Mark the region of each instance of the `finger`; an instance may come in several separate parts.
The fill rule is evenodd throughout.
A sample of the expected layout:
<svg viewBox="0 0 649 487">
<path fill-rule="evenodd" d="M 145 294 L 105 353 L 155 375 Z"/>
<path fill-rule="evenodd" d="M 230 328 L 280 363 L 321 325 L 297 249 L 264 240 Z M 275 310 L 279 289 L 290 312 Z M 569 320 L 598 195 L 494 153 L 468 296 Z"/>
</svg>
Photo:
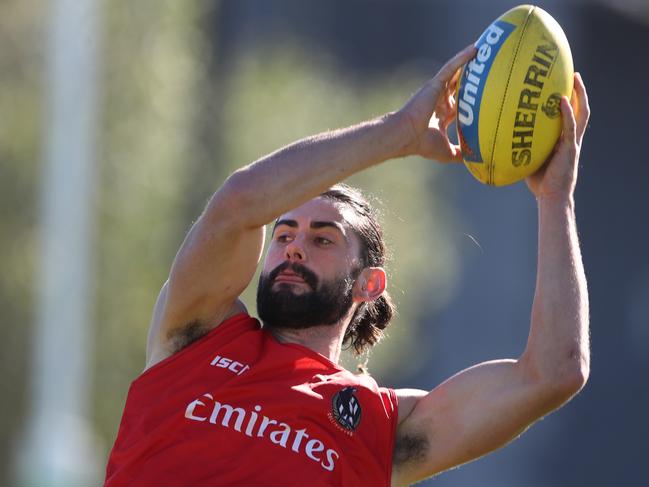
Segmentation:
<svg viewBox="0 0 649 487">
<path fill-rule="evenodd" d="M 455 114 L 453 113 L 449 113 L 445 118 L 441 120 L 440 125 L 440 130 L 447 132 L 449 127 L 455 120 Z"/>
<path fill-rule="evenodd" d="M 442 67 L 433 79 L 439 86 L 443 86 L 450 81 L 457 71 L 466 63 L 475 56 L 477 49 L 473 44 L 471 44 L 459 52 Z"/>
<path fill-rule="evenodd" d="M 454 162 L 462 162 L 461 146 L 452 144 L 446 133 L 436 129 L 431 129 L 426 134 L 427 144 L 432 148 L 436 148 L 435 153 L 431 158 L 443 163 Z"/>
<path fill-rule="evenodd" d="M 449 102 L 449 104 L 445 111 L 444 117 L 441 117 L 441 126 L 442 130 L 446 131 L 450 125 L 455 120 L 457 111 L 456 112 L 456 107 L 454 102 Z"/>
<path fill-rule="evenodd" d="M 448 91 L 454 96 L 455 93 L 459 82 L 459 78 L 461 73 L 461 69 L 457 69 L 455 72 L 448 85 Z"/>
<path fill-rule="evenodd" d="M 580 144 L 587 126 L 590 115 L 590 109 L 587 94 L 583 80 L 580 73 L 575 73 L 574 81 L 573 100 L 572 99 L 573 110 L 575 114 L 577 127 L 576 131 L 577 137 L 577 142 Z"/>
<path fill-rule="evenodd" d="M 445 148 L 445 154 L 439 158 L 437 162 L 458 164 L 463 162 L 462 154 L 461 149 L 458 145 L 450 144 Z"/>
<path fill-rule="evenodd" d="M 452 119 L 455 117 L 455 104 L 454 99 L 451 95 L 447 93 L 442 100 L 438 103 L 439 111 L 436 110 L 436 113 L 441 120 Z"/>
<path fill-rule="evenodd" d="M 448 156 L 446 162 L 457 163 L 463 163 L 463 158 L 460 145 L 453 144 L 450 140 L 445 130 L 441 134 L 444 138 L 447 144 Z"/>
<path fill-rule="evenodd" d="M 461 150 L 461 147 L 458 145 L 450 144 L 449 147 L 450 147 L 451 155 L 449 162 L 456 163 L 461 163 L 463 162 L 463 158 Z"/>
<path fill-rule="evenodd" d="M 577 143 L 576 138 L 576 132 L 577 126 L 575 116 L 571 105 L 566 96 L 562 96 L 561 101 L 561 109 L 563 128 L 561 138 L 561 142 L 566 145 L 568 149 L 576 150 Z"/>
</svg>

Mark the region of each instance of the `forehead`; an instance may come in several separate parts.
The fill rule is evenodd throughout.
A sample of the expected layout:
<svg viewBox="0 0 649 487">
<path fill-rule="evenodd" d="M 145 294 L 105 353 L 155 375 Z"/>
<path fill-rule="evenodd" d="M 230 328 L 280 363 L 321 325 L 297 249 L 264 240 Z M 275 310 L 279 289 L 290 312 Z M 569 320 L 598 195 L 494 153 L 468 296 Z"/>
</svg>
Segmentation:
<svg viewBox="0 0 649 487">
<path fill-rule="evenodd" d="M 317 197 L 280 216 L 277 220 L 293 220 L 297 222 L 299 227 L 306 226 L 310 226 L 311 222 L 329 222 L 338 223 L 343 230 L 343 232 L 348 238 L 353 232 L 353 228 L 351 224 L 357 217 L 353 210 L 346 205 L 337 202 L 328 198 Z"/>
<path fill-rule="evenodd" d="M 281 215 L 276 221 L 287 220 L 297 223 L 297 229 L 303 231 L 315 231 L 315 228 L 324 228 L 328 231 L 338 232 L 340 230 L 345 242 L 345 247 L 349 253 L 348 258 L 356 259 L 360 258 L 361 250 L 361 243 L 360 238 L 357 234 L 352 223 L 360 217 L 349 206 L 328 198 L 316 197 L 300 206 Z M 338 230 L 329 225 L 325 226 L 318 225 L 317 222 L 332 222 Z"/>
</svg>

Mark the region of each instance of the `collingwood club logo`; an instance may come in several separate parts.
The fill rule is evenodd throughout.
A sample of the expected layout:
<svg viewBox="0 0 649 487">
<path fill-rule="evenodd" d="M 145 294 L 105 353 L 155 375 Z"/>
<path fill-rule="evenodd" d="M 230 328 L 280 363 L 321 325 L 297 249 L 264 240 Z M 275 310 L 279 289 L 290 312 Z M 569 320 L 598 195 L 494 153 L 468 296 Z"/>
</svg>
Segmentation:
<svg viewBox="0 0 649 487">
<path fill-rule="evenodd" d="M 332 410 L 329 414 L 330 420 L 344 432 L 351 436 L 360 423 L 361 415 L 361 409 L 360 404 L 357 398 L 353 393 L 357 390 L 352 387 L 346 387 L 334 395 L 332 402 Z"/>
<path fill-rule="evenodd" d="M 544 113 L 550 118 L 556 118 L 560 116 L 560 109 L 561 95 L 558 93 L 552 93 L 548 98 L 545 104 L 543 104 L 541 108 Z"/>
</svg>

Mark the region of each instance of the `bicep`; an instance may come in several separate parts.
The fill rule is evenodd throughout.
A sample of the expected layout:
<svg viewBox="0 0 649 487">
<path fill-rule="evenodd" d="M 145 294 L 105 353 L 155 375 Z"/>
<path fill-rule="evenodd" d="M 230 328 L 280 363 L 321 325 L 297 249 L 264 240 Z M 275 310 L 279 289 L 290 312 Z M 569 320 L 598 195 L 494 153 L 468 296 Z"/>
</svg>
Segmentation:
<svg viewBox="0 0 649 487">
<path fill-rule="evenodd" d="M 211 221 L 203 215 L 193 226 L 177 254 L 172 265 L 169 278 L 166 312 L 178 318 L 182 316 L 193 319 L 209 319 L 220 309 L 227 309 L 248 285 L 254 274 L 260 259 L 264 240 L 264 228 L 244 229 L 234 226 L 221 225 L 217 222 Z"/>
<path fill-rule="evenodd" d="M 233 307 L 238 298 L 253 277 L 261 256 L 264 240 L 264 227 L 248 228 L 236 221 L 236 209 L 222 203 L 216 194 L 205 211 L 192 227 L 181 246 L 173 262 L 168 280 L 160 294 L 154 312 L 149 342 L 162 345 L 175 329 L 181 328 L 192 322 L 199 322 L 210 329 L 218 325 Z"/>
<path fill-rule="evenodd" d="M 474 459 L 502 446 L 519 435 L 534 421 L 557 406 L 543 396 L 543 388 L 531 378 L 519 361 L 509 360 L 499 360 L 476 365 L 455 375 L 428 393 L 410 399 L 412 409 L 399 425 L 394 457 L 394 466 L 397 476 L 411 482 L 425 478 Z"/>
</svg>

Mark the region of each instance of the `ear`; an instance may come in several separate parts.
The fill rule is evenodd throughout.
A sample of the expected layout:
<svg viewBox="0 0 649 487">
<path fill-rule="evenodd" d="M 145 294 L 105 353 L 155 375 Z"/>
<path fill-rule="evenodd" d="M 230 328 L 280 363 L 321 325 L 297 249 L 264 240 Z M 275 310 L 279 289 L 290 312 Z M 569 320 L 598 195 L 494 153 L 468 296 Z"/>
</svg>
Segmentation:
<svg viewBox="0 0 649 487">
<path fill-rule="evenodd" d="M 387 278 L 385 270 L 381 267 L 367 267 L 362 270 L 354 286 L 353 297 L 355 302 L 359 303 L 364 302 L 374 301 L 385 291 L 387 283 Z"/>
</svg>

